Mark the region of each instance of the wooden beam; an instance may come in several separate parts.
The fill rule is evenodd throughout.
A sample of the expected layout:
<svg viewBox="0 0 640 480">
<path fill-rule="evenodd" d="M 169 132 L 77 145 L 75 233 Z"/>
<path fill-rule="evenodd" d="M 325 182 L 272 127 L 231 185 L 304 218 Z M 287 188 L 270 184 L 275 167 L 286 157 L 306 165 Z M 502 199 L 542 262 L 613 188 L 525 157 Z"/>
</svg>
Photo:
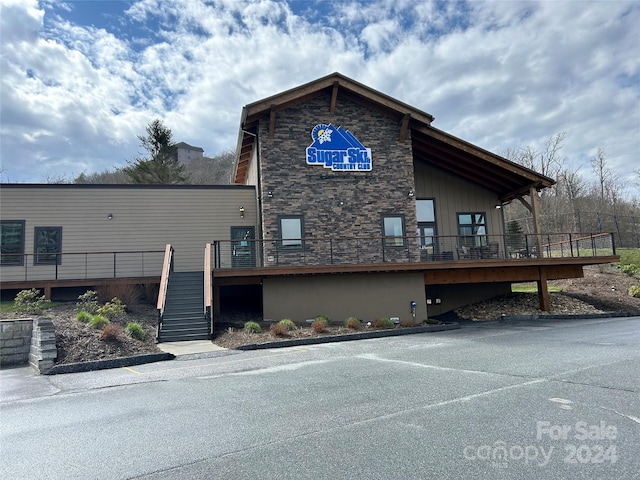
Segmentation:
<svg viewBox="0 0 640 480">
<path fill-rule="evenodd" d="M 533 209 L 530 203 L 526 201 L 526 199 L 521 195 L 517 195 L 516 197 L 525 208 L 527 208 L 528 211 L 533 214 Z"/>
<path fill-rule="evenodd" d="M 338 80 L 333 83 L 333 85 L 330 108 L 330 114 L 334 114 L 335 112 L 337 100 L 339 84 Z"/>
<path fill-rule="evenodd" d="M 274 135 L 275 129 L 276 105 L 272 105 L 270 109 L 269 131 L 269 135 L 268 135 L 271 139 Z"/>
<path fill-rule="evenodd" d="M 539 269 L 539 278 L 537 281 L 537 285 L 540 307 L 541 310 L 546 312 L 550 311 L 550 300 L 547 282 L 547 273 L 546 268 L 541 266 Z"/>
<path fill-rule="evenodd" d="M 404 144 L 405 142 L 406 137 L 408 129 L 409 121 L 411 117 L 412 116 L 408 113 L 403 116 L 401 127 L 399 142 L 400 144 Z"/>
</svg>

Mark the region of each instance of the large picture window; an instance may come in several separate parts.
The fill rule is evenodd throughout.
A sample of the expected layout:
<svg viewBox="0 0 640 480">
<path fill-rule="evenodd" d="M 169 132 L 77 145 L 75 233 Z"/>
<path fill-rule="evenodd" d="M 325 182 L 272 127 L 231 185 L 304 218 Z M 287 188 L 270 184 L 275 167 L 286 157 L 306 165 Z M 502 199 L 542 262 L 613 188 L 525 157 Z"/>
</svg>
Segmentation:
<svg viewBox="0 0 640 480">
<path fill-rule="evenodd" d="M 401 215 L 383 215 L 382 219 L 383 229 L 383 234 L 385 238 L 385 245 L 399 247 L 404 246 L 404 217 Z"/>
<path fill-rule="evenodd" d="M 35 227 L 34 236 L 34 264 L 38 265 L 61 264 L 61 256 L 60 254 L 62 246 L 62 227 Z"/>
<path fill-rule="evenodd" d="M 478 246 L 487 244 L 487 239 L 486 214 L 482 212 L 478 212 L 476 213 L 458 213 L 458 224 L 461 246 Z"/>
<path fill-rule="evenodd" d="M 284 247 L 302 247 L 303 227 L 303 216 L 281 216 L 279 219 L 279 224 L 281 244 Z"/>
<path fill-rule="evenodd" d="M 24 262 L 24 244 L 25 220 L 2 220 L 0 223 L 0 265 L 5 266 L 22 266 Z"/>
</svg>

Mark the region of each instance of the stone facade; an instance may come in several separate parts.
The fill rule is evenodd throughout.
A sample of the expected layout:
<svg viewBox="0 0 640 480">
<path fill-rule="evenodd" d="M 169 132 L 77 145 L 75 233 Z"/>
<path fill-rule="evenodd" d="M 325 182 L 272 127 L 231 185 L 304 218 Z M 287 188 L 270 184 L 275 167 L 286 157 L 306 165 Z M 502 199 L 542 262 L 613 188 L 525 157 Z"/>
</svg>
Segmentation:
<svg viewBox="0 0 640 480">
<path fill-rule="evenodd" d="M 382 215 L 403 215 L 406 235 L 415 235 L 417 227 L 415 201 L 409 192 L 414 191 L 413 160 L 410 135 L 400 144 L 400 121 L 339 96 L 335 113 L 330 115 L 330 95 L 322 95 L 277 113 L 273 138 L 269 136 L 269 116 L 262 117 L 259 127 L 260 164 L 263 229 L 262 236 L 266 240 L 279 238 L 279 217 L 285 215 L 303 215 L 303 237 L 315 239 L 305 243 L 305 249 L 276 249 L 277 243 L 265 244 L 265 265 L 270 266 L 277 259 L 278 264 L 327 264 L 330 256 L 334 263 L 353 263 L 357 254 L 359 263 L 404 262 L 416 260 L 419 255 L 416 242 L 407 242 L 402 246 L 383 245 Z M 333 171 L 320 165 L 307 165 L 306 160 L 306 148 L 312 143 L 311 132 L 316 124 L 328 124 L 348 130 L 366 147 L 372 151 L 372 171 Z"/>
</svg>

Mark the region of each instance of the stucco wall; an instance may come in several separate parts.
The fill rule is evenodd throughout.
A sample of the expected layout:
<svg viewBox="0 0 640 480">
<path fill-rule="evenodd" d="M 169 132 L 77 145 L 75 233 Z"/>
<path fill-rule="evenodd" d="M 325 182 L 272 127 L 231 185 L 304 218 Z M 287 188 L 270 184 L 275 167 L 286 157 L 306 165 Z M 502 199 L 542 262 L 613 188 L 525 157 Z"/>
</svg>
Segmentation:
<svg viewBox="0 0 640 480">
<path fill-rule="evenodd" d="M 287 317 L 296 322 L 302 322 L 320 315 L 328 315 L 333 321 L 341 322 L 350 316 L 354 316 L 364 321 L 370 321 L 380 318 L 398 317 L 402 319 L 411 319 L 411 300 L 417 303 L 416 318 L 419 322 L 427 317 L 423 273 L 372 273 L 370 274 L 332 275 L 305 277 L 303 281 L 296 277 L 274 278 L 265 278 L 263 284 L 263 306 L 265 319 L 279 320 Z"/>
</svg>

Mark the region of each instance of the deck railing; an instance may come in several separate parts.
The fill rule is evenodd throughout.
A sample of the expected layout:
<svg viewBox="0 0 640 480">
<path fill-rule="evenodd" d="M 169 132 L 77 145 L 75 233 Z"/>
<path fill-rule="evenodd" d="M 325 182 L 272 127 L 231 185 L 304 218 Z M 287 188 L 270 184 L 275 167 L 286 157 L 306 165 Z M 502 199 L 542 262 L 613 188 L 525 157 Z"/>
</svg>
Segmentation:
<svg viewBox="0 0 640 480">
<path fill-rule="evenodd" d="M 2 282 L 10 282 L 49 280 L 76 280 L 160 276 L 164 250 L 137 250 L 133 251 L 61 252 L 13 254 L 2 253 L 0 263 L 0 274 Z"/>
<path fill-rule="evenodd" d="M 409 236 L 399 237 L 315 238 L 255 240 L 221 240 L 213 242 L 214 268 L 248 268 L 278 266 L 397 263 L 474 261 L 489 260 L 520 260 L 546 258 L 565 258 L 615 256 L 613 233 L 546 233 L 537 235 L 528 234 L 446 236 L 440 235 L 427 237 Z"/>
</svg>

